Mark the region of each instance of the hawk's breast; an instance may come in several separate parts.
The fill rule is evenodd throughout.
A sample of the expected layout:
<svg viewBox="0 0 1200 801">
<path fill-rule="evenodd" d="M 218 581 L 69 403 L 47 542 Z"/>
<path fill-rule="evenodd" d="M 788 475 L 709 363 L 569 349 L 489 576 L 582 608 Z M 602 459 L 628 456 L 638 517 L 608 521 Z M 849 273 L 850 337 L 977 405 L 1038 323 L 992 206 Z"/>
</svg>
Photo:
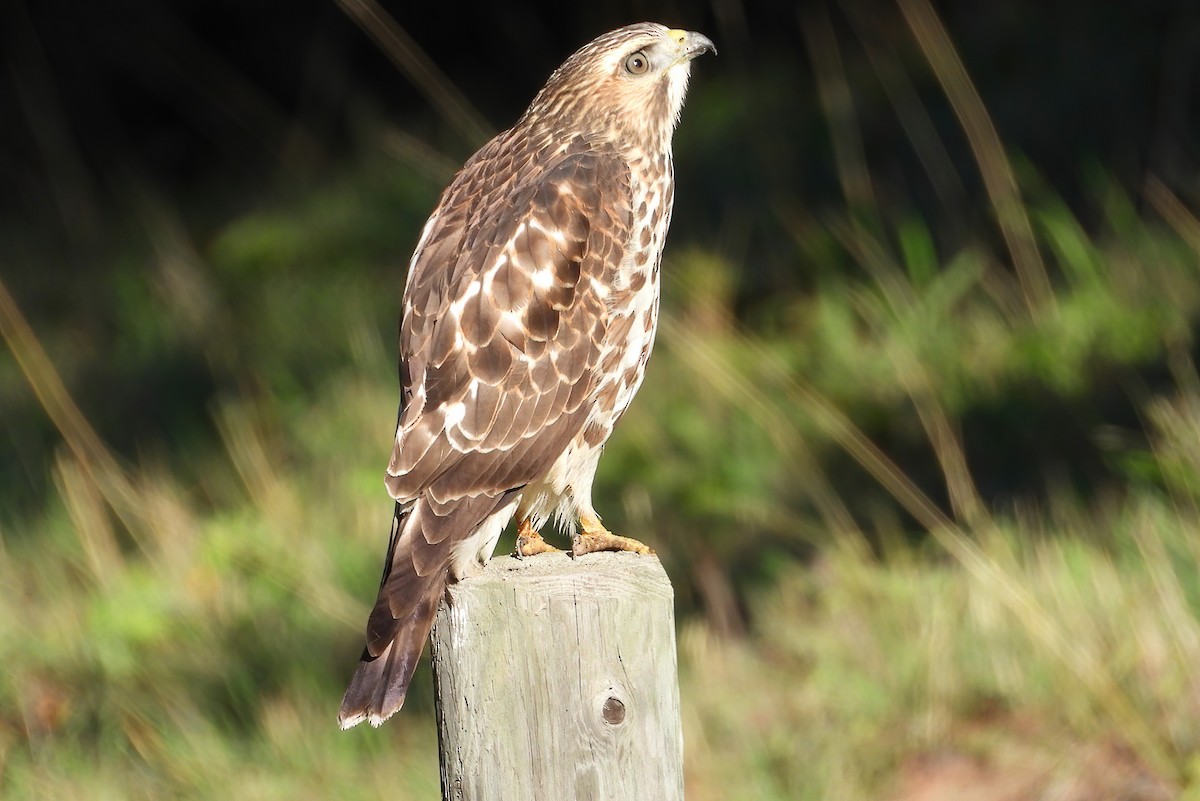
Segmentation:
<svg viewBox="0 0 1200 801">
<path fill-rule="evenodd" d="M 673 170 L 670 153 L 643 155 L 630 161 L 633 188 L 631 208 L 634 215 L 619 267 L 611 273 L 611 284 L 604 288 L 610 319 L 600 359 L 602 377 L 597 386 L 587 424 L 579 437 L 578 445 L 599 447 L 609 438 L 616 423 L 627 409 L 641 384 L 655 338 L 660 294 L 659 269 L 673 202 Z"/>
</svg>

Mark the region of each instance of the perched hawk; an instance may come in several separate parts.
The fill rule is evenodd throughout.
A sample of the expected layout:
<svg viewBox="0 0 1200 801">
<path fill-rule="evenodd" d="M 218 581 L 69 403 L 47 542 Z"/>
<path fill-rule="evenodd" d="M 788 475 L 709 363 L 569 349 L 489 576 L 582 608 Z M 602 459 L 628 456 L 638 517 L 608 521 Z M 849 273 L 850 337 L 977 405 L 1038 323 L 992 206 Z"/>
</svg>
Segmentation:
<svg viewBox="0 0 1200 801">
<path fill-rule="evenodd" d="M 484 565 L 513 514 L 519 520 L 518 553 L 524 556 L 553 550 L 537 532 L 552 514 L 574 534 L 573 554 L 604 550 L 650 551 L 645 544 L 607 532 L 591 503 L 591 488 L 602 448 L 639 387 L 654 339 L 659 301 L 659 266 L 673 201 L 672 135 L 686 92 L 691 60 L 715 47 L 704 35 L 646 22 L 607 33 L 576 52 L 554 73 L 515 126 L 494 138 L 469 160 L 444 192 L 421 235 L 409 267 L 400 334 L 400 413 L 385 485 L 397 505 L 379 594 L 367 625 L 367 646 L 341 705 L 338 722 L 346 729 L 366 720 L 377 726 L 400 709 L 445 586 Z"/>
</svg>

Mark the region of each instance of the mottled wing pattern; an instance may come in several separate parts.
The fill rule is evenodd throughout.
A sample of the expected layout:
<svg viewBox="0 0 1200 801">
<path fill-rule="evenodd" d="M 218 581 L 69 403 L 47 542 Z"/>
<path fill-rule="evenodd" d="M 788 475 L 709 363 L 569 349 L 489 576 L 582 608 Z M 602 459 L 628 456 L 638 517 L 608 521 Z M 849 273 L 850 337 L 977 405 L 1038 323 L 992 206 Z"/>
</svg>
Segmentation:
<svg viewBox="0 0 1200 801">
<path fill-rule="evenodd" d="M 538 165 L 535 152 L 515 164 L 511 143 L 496 141 L 470 161 L 446 193 L 426 229 L 410 270 L 401 329 L 401 411 L 386 483 L 397 503 L 396 520 L 378 598 L 369 619 L 367 649 L 341 707 L 343 726 L 400 705 L 461 541 L 508 503 L 513 492 L 543 475 L 585 425 L 589 398 L 599 383 L 601 345 L 608 334 L 606 296 L 629 235 L 631 215 L 628 166 L 617 155 L 580 141 L 567 148 L 550 165 Z"/>
<path fill-rule="evenodd" d="M 402 503 L 423 494 L 441 502 L 520 486 L 543 474 L 583 425 L 584 402 L 595 387 L 598 360 L 608 318 L 605 300 L 630 230 L 628 167 L 618 156 L 593 151 L 568 153 L 521 189 L 487 193 L 473 212 L 453 211 L 455 234 L 442 240 L 433 232 L 413 270 L 406 293 L 406 313 L 401 332 L 402 382 L 405 401 L 387 479 L 390 494 Z"/>
</svg>

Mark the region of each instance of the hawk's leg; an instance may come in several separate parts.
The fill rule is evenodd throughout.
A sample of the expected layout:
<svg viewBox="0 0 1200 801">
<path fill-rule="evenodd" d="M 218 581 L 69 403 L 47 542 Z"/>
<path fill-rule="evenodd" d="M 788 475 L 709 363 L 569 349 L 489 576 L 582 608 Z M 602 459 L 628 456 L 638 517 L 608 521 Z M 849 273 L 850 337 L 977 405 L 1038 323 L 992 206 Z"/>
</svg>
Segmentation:
<svg viewBox="0 0 1200 801">
<path fill-rule="evenodd" d="M 572 556 L 601 551 L 629 551 L 641 554 L 653 554 L 652 549 L 636 539 L 615 535 L 603 526 L 598 516 L 593 513 L 582 512 L 579 519 L 581 530 L 574 537 L 572 547 Z"/>
<path fill-rule="evenodd" d="M 539 532 L 533 528 L 531 521 L 527 516 L 518 522 L 518 528 L 516 546 L 516 557 L 521 558 L 543 553 L 556 552 L 561 550 L 546 542 L 541 536 Z"/>
</svg>

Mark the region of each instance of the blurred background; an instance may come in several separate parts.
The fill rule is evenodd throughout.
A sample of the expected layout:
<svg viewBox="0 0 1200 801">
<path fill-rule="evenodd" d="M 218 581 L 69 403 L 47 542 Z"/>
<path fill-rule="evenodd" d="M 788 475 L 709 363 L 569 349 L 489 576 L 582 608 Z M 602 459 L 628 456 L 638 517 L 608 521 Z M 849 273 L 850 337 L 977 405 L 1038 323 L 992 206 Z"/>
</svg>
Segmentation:
<svg viewBox="0 0 1200 801">
<path fill-rule="evenodd" d="M 662 328 L 646 382 L 603 459 L 595 498 L 611 529 L 646 539 L 661 555 L 676 588 L 689 799 L 1200 799 L 1200 389 L 1194 337 L 1200 314 L 1200 5 L 1186 0 L 1115 4 L 890 0 L 435 4 L 382 1 L 12 0 L 0 10 L 0 618 L 0 791 L 5 798 L 438 798 L 430 677 L 422 665 L 405 711 L 381 730 L 336 731 L 335 710 L 359 652 L 392 511 L 381 483 L 396 413 L 395 334 L 405 266 L 424 220 L 453 171 L 493 133 L 513 123 L 555 66 L 602 31 L 647 18 L 708 33 L 721 55 L 698 60 L 676 142 L 677 203 L 666 255 Z"/>
</svg>

